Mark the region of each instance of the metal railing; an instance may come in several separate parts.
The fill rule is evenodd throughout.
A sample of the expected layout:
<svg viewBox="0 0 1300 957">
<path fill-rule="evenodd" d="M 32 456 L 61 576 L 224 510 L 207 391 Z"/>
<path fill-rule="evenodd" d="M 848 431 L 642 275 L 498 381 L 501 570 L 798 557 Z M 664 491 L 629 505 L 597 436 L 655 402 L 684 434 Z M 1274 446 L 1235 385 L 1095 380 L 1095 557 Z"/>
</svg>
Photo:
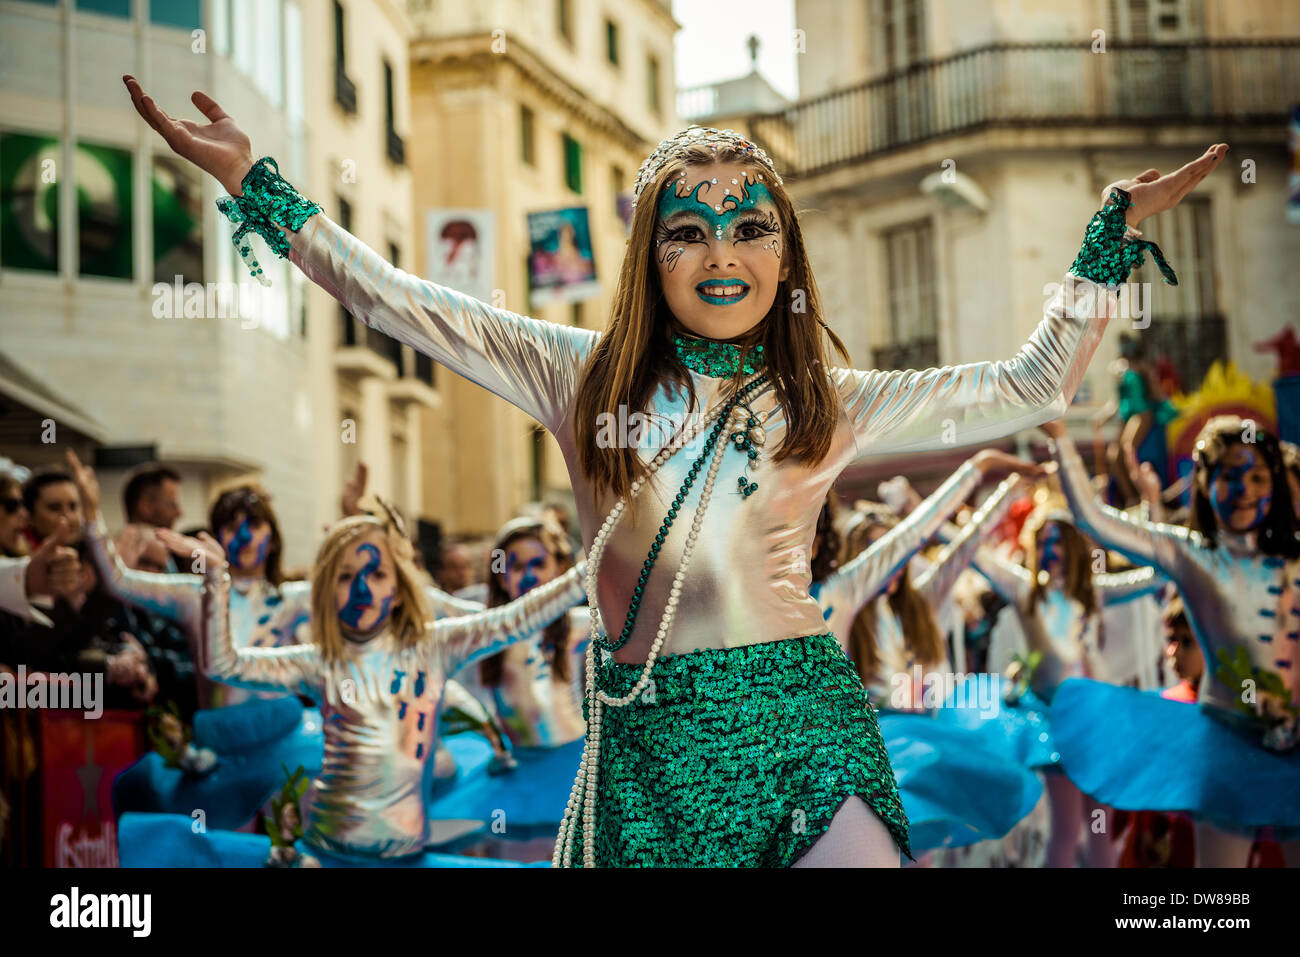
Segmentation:
<svg viewBox="0 0 1300 957">
<path fill-rule="evenodd" d="M 807 176 L 935 138 L 987 127 L 1092 123 L 1239 123 L 1282 122 L 1295 99 L 1300 68 L 1300 39 L 1248 41 L 1202 41 L 1174 44 L 1110 45 L 1104 53 L 1092 53 L 1090 46 L 1062 43 L 998 43 L 921 63 L 884 77 L 802 101 L 784 111 L 750 117 L 750 130 L 786 175 Z"/>
</svg>

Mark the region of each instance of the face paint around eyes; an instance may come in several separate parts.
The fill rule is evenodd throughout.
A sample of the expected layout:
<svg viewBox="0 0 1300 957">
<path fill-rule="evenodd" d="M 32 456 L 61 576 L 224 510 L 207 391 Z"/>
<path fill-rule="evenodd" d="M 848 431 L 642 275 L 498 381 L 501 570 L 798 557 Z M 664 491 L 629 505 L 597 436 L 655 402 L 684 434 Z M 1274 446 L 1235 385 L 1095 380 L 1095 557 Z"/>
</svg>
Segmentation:
<svg viewBox="0 0 1300 957">
<path fill-rule="evenodd" d="M 252 541 L 252 533 L 250 523 L 246 516 L 240 523 L 226 549 L 227 562 L 236 567 L 242 567 L 238 557 L 243 548 Z"/>
<path fill-rule="evenodd" d="M 522 596 L 538 585 L 539 581 L 538 573 L 544 564 L 544 558 L 535 558 L 528 562 L 519 581 L 518 594 Z"/>
<path fill-rule="evenodd" d="M 378 546 L 368 543 L 358 547 L 357 552 L 366 556 L 366 564 L 358 571 L 353 579 L 347 601 L 339 613 L 340 620 L 350 628 L 356 629 L 365 613 L 373 603 L 374 596 L 367 578 L 379 569 L 382 559 Z M 372 627 L 376 627 L 386 620 L 393 597 L 391 593 L 382 599 L 378 617 Z"/>
<path fill-rule="evenodd" d="M 689 228 L 706 234 L 710 232 L 719 241 L 727 236 L 732 243 L 761 241 L 779 260 L 781 229 L 771 194 L 763 184 L 735 178 L 737 192 L 728 185 L 722 202 L 711 205 L 700 196 L 701 192 L 716 183 L 716 179 L 700 182 L 687 196 L 678 195 L 670 183 L 660 198 L 655 233 L 655 243 L 660 259 L 672 271 L 686 246 L 703 240 L 680 238 Z M 679 223 L 670 225 L 670 220 L 682 213 Z M 740 236 L 745 227 L 749 227 L 749 235 Z"/>
<path fill-rule="evenodd" d="M 1211 503 L 1222 524 L 1230 528 L 1233 515 L 1236 511 L 1235 502 L 1245 495 L 1245 477 L 1255 465 L 1255 454 L 1247 449 L 1245 462 L 1236 466 L 1221 465 L 1211 487 Z M 1271 501 L 1271 496 L 1260 496 L 1255 505 L 1255 514 L 1246 528 L 1250 529 L 1256 527 L 1267 514 Z M 1226 485 L 1226 490 L 1221 498 L 1219 489 L 1221 481 Z"/>
</svg>

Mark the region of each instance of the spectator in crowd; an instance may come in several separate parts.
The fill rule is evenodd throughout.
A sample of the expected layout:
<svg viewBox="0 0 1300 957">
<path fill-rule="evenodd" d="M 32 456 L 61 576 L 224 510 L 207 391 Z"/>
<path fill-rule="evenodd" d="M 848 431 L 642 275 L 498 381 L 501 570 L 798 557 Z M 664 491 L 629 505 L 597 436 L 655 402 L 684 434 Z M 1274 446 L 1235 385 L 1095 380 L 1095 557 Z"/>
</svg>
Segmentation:
<svg viewBox="0 0 1300 957">
<path fill-rule="evenodd" d="M 173 468 L 157 463 L 147 463 L 137 467 L 128 475 L 123 494 L 124 512 L 128 523 L 137 523 L 171 529 L 182 515 L 180 503 L 180 475 Z"/>
<path fill-rule="evenodd" d="M 21 557 L 29 552 L 23 531 L 29 520 L 22 496 L 22 485 L 16 476 L 8 472 L 2 472 L 0 476 L 0 555 L 7 557 Z"/>
</svg>

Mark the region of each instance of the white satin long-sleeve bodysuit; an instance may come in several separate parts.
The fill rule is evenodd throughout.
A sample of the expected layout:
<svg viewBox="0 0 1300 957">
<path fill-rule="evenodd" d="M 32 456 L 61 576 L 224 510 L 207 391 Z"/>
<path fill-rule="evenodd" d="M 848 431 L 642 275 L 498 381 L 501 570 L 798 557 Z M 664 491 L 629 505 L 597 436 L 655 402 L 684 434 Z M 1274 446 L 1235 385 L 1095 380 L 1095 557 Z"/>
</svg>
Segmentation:
<svg viewBox="0 0 1300 957">
<path fill-rule="evenodd" d="M 1075 280 L 1068 275 L 1027 344 L 1011 360 L 916 371 L 861 371 L 836 367 L 828 372 L 843 406 L 828 454 L 821 463 L 775 462 L 771 453 L 785 437 L 786 415 L 767 385 L 749 403 L 766 434 L 765 446 L 746 472 L 759 489 L 747 499 L 735 489 L 745 456 L 728 451 L 686 576 L 672 632 L 660 653 L 666 655 L 735 647 L 825 633 L 821 607 L 810 594 L 810 551 L 821 503 L 843 468 L 856 458 L 922 452 L 988 442 L 1060 416 L 1076 390 L 1113 309 L 1115 294 L 1081 281 L 1076 298 L 1066 292 Z M 570 475 L 584 544 L 589 547 L 614 499 L 597 494 L 580 469 L 573 419 L 579 373 L 599 333 L 522 317 L 399 270 L 320 212 L 289 233 L 292 261 L 366 325 L 407 344 L 528 413 L 556 437 Z M 693 458 L 689 448 L 669 459 L 615 530 L 601 561 L 597 597 L 604 622 L 623 622 L 642 561 Z M 643 663 L 647 657 L 701 490 L 696 482 L 664 544 L 644 594 L 644 609 L 631 638 L 614 656 L 619 663 Z M 653 395 L 648 412 L 680 422 L 688 414 L 685 389 L 664 383 Z M 700 411 L 716 407 L 728 380 L 690 372 Z M 637 450 L 646 462 L 659 450 L 653 447 Z"/>
</svg>

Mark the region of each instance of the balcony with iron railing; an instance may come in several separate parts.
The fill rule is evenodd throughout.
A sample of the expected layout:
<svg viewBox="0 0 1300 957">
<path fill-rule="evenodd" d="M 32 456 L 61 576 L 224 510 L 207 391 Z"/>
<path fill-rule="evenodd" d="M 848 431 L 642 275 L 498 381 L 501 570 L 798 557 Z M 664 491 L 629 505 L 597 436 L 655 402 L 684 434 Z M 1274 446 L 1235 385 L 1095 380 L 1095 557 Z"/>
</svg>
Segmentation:
<svg viewBox="0 0 1300 957">
<path fill-rule="evenodd" d="M 755 139 L 771 154 L 785 175 L 806 177 L 945 136 L 995 127 L 1095 124 L 1268 124 L 1284 122 L 1297 96 L 1296 78 L 1300 76 L 1300 39 L 1248 41 L 1201 41 L 1176 44 L 1110 45 L 1104 53 L 1093 53 L 1090 46 L 1061 43 L 998 43 L 917 64 L 899 72 L 802 101 L 782 111 L 752 116 L 747 124 Z"/>
</svg>

